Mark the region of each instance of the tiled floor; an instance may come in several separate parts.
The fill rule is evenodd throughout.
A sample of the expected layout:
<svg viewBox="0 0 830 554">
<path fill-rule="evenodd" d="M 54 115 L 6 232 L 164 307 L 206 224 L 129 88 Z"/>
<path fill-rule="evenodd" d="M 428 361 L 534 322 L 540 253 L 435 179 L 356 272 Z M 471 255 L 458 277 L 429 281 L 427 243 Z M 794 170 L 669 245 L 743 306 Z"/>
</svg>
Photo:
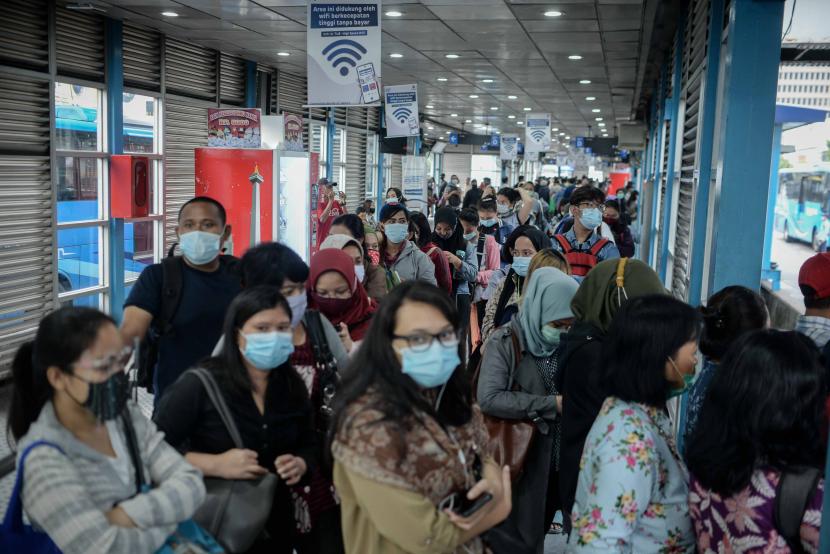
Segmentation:
<svg viewBox="0 0 830 554">
<path fill-rule="evenodd" d="M 10 386 L 0 386 L 0 460 L 11 453 L 7 440 L 6 432 L 7 412 L 10 401 Z M 14 473 L 0 479 L 0 519 L 3 517 L 14 482 Z M 563 535 L 548 535 L 545 545 L 545 554 L 559 554 L 564 552 L 565 543 Z M 137 399 L 143 411 L 149 416 L 152 411 L 152 396 L 139 389 L 141 393 Z"/>
</svg>

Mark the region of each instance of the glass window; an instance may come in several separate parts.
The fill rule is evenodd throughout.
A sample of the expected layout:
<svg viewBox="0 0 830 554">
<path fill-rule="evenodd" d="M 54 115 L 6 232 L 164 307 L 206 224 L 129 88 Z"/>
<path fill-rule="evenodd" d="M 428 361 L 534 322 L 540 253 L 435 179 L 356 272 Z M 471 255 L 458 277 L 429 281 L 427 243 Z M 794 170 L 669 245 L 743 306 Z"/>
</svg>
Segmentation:
<svg viewBox="0 0 830 554">
<path fill-rule="evenodd" d="M 95 88 L 63 83 L 55 83 L 55 115 L 56 149 L 61 150 L 86 151 L 100 151 L 102 143 L 101 138 L 101 119 L 100 115 L 101 91 Z"/>
<path fill-rule="evenodd" d="M 154 263 L 154 221 L 141 221 L 132 223 L 127 222 L 124 226 L 125 242 L 124 246 L 125 280 L 129 281 L 138 278 L 142 270 L 146 267 Z"/>
<path fill-rule="evenodd" d="M 98 226 L 63 229 L 58 229 L 58 264 L 60 292 L 66 292 L 101 285 L 100 270 L 100 259 L 99 236 L 102 229 Z"/>
<path fill-rule="evenodd" d="M 90 295 L 82 296 L 68 300 L 62 300 L 60 303 L 62 307 L 72 306 L 77 307 L 88 307 L 90 308 L 101 309 L 102 298 L 102 294 L 92 294 Z"/>
<path fill-rule="evenodd" d="M 58 223 L 99 219 L 99 214 L 98 204 L 101 161 L 96 158 L 83 158 L 59 156 L 57 160 L 57 175 Z"/>
<path fill-rule="evenodd" d="M 155 143 L 156 131 L 157 98 L 129 93 L 123 93 L 123 152 L 128 153 L 157 153 L 157 148 Z"/>
</svg>

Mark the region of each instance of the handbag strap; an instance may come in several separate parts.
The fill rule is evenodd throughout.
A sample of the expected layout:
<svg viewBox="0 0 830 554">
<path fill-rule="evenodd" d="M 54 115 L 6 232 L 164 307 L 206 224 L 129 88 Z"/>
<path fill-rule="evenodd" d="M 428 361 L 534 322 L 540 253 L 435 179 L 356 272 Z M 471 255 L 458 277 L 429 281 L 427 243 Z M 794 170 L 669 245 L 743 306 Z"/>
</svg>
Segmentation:
<svg viewBox="0 0 830 554">
<path fill-rule="evenodd" d="M 30 453 L 36 448 L 42 446 L 48 446 L 58 450 L 61 454 L 66 455 L 61 447 L 54 443 L 43 440 L 37 440 L 28 445 L 21 455 L 18 463 L 17 472 L 13 489 L 2 525 L 2 529 L 17 534 L 22 533 L 24 528 L 23 517 L 22 488 L 23 487 L 25 462 Z"/>
<path fill-rule="evenodd" d="M 145 479 L 138 442 L 133 424 L 128 410 L 124 410 L 121 417 L 124 428 L 128 452 L 135 471 L 136 490 L 136 494 L 143 492 L 150 487 Z"/>
<path fill-rule="evenodd" d="M 203 368 L 194 368 L 187 371 L 198 377 L 202 383 L 212 403 L 219 414 L 236 448 L 242 449 L 244 446 L 241 436 L 216 382 L 211 374 Z"/>
<path fill-rule="evenodd" d="M 773 511 L 774 526 L 790 547 L 794 554 L 804 552 L 800 536 L 800 530 L 805 511 L 810 500 L 815 493 L 821 473 L 817 468 L 794 468 L 782 472 L 778 483 Z"/>
</svg>

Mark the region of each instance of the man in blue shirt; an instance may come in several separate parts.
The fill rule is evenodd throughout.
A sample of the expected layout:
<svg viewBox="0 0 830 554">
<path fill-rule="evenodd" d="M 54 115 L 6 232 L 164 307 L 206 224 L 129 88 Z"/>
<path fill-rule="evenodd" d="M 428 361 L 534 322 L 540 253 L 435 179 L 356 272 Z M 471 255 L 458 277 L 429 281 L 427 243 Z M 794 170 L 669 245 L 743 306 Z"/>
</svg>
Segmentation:
<svg viewBox="0 0 830 554">
<path fill-rule="evenodd" d="M 606 260 L 620 257 L 619 251 L 612 241 L 602 237 L 597 230 L 602 225 L 602 214 L 605 208 L 605 197 L 599 189 L 589 186 L 582 186 L 573 191 L 570 197 L 570 212 L 573 217 L 573 227 L 564 234 L 558 234 L 554 236 L 553 247 L 564 254 L 571 266 L 574 277 L 581 281 L 596 264 Z"/>
<path fill-rule="evenodd" d="M 149 266 L 143 270 L 126 301 L 121 331 L 125 341 L 131 344 L 135 339 L 143 339 L 149 331 L 157 336 L 158 355 L 154 373 L 153 386 L 157 402 L 166 388 L 174 383 L 183 372 L 210 354 L 220 336 L 227 307 L 240 290 L 240 281 L 233 266 L 234 259 L 221 254 L 224 243 L 229 239 L 231 229 L 226 223 L 226 211 L 220 203 L 208 197 L 197 197 L 184 204 L 179 213 L 177 232 L 182 256 Z M 165 304 L 176 303 L 172 317 L 164 329 L 158 328 Z M 165 270 L 169 276 L 173 270 L 177 272 L 179 286 L 177 291 L 171 292 L 170 277 L 165 287 Z"/>
</svg>

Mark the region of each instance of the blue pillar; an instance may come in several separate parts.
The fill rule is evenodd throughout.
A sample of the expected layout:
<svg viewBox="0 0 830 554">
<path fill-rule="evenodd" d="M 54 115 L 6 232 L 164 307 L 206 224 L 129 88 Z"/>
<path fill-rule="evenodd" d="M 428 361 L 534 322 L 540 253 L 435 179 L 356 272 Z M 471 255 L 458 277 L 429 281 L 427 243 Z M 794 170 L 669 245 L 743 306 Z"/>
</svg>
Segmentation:
<svg viewBox="0 0 830 554">
<path fill-rule="evenodd" d="M 123 25 L 121 21 L 107 18 L 105 29 L 106 86 L 107 96 L 106 110 L 107 114 L 107 140 L 111 154 L 123 154 L 123 97 L 124 89 L 123 66 Z M 110 218 L 107 236 L 108 274 L 110 309 L 112 317 L 120 324 L 123 314 L 123 307 L 125 300 L 125 281 L 124 259 L 125 243 L 124 220 L 120 218 Z M 109 164 L 104 164 L 105 171 L 109 171 Z"/>
<path fill-rule="evenodd" d="M 334 145 L 336 126 L 335 128 L 334 111 L 331 107 L 327 112 L 327 124 L 326 128 L 327 132 L 327 144 L 326 175 L 325 177 L 332 181 L 333 181 L 333 163 Z"/>
<path fill-rule="evenodd" d="M 710 32 L 708 37 L 706 74 L 704 78 L 700 109 L 702 113 L 700 124 L 698 144 L 699 153 L 698 164 L 699 173 L 697 181 L 693 212 L 694 216 L 691 246 L 690 270 L 691 274 L 688 295 L 689 302 L 693 305 L 698 305 L 707 299 L 702 299 L 703 269 L 705 256 L 710 190 L 713 180 L 712 165 L 716 121 L 718 81 L 720 62 L 722 37 L 720 33 Z M 710 0 L 710 21 L 716 22 L 723 21 L 724 0 Z"/>
<path fill-rule="evenodd" d="M 718 164 L 721 169 L 714 192 L 716 196 L 713 247 L 708 291 L 717 291 L 728 285 L 743 285 L 755 290 L 759 289 L 764 246 L 760 238 L 763 234 L 766 218 L 772 141 L 783 15 L 783 1 L 733 0 L 730 8 L 722 94 L 724 104 L 720 118 Z"/>
<path fill-rule="evenodd" d="M 247 60 L 245 62 L 245 106 L 249 108 L 256 106 L 256 83 L 257 63 L 253 61 Z"/>
<path fill-rule="evenodd" d="M 665 119 L 670 122 L 670 130 L 669 145 L 666 171 L 666 188 L 664 198 L 665 204 L 661 231 L 662 237 L 662 246 L 657 263 L 658 271 L 661 280 L 665 283 L 668 264 L 671 220 L 674 209 L 675 179 L 676 150 L 678 141 L 682 136 L 682 129 L 679 123 L 679 112 L 681 92 L 681 79 L 683 56 L 685 17 L 681 17 L 676 37 L 674 66 L 672 78 L 672 97 L 666 100 L 666 110 Z"/>
<path fill-rule="evenodd" d="M 772 153 L 770 166 L 769 187 L 769 192 L 767 200 L 766 219 L 762 268 L 762 279 L 770 280 L 774 291 L 780 290 L 780 270 L 773 270 L 771 266 L 771 254 L 774 226 L 775 210 L 779 187 L 779 165 L 781 153 L 782 131 L 782 124 L 776 123 L 774 129 L 772 144 Z"/>
<path fill-rule="evenodd" d="M 376 213 L 378 213 L 383 205 L 384 201 L 385 188 L 384 181 L 384 155 L 381 151 L 378 156 L 377 179 L 377 184 Z"/>
</svg>

